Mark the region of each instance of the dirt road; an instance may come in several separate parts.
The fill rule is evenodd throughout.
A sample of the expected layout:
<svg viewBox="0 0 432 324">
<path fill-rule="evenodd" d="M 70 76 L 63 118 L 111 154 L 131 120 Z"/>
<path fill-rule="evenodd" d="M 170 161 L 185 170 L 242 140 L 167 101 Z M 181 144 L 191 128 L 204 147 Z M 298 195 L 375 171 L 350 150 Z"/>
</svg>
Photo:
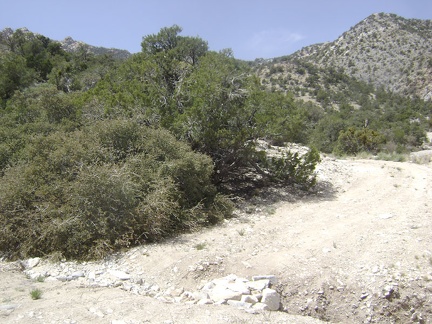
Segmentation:
<svg viewBox="0 0 432 324">
<path fill-rule="evenodd" d="M 219 226 L 196 233 L 184 235 L 160 244 L 137 247 L 104 261 L 84 264 L 42 262 L 33 269 L 48 277 L 42 282 L 26 278 L 22 272 L 14 271 L 19 265 L 4 262 L 0 263 L 0 323 L 263 323 L 315 323 L 320 319 L 333 322 L 348 323 L 374 322 L 379 323 L 406 322 L 432 323 L 432 169 L 430 165 L 367 160 L 338 160 L 325 158 L 318 170 L 320 184 L 317 194 L 303 197 L 289 191 L 264 193 L 234 218 Z M 282 311 L 251 314 L 227 305 L 198 305 L 190 303 L 168 303 L 156 298 L 140 295 L 124 287 L 90 287 L 86 284 L 90 273 L 97 273 L 111 267 L 120 270 L 162 291 L 178 289 L 194 292 L 210 280 L 232 274 L 247 278 L 256 275 L 271 274 L 277 276 L 279 282 L 276 288 L 282 297 Z M 61 282 L 52 278 L 68 269 L 81 269 L 84 277 L 79 280 Z M 38 287 L 43 293 L 41 300 L 32 300 L 28 292 Z"/>
</svg>

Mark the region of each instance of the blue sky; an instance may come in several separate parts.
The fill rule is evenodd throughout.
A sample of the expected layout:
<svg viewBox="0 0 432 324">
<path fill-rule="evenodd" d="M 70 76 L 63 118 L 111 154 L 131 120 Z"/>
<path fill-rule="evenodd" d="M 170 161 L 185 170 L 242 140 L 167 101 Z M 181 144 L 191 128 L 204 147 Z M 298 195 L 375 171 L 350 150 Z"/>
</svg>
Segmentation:
<svg viewBox="0 0 432 324">
<path fill-rule="evenodd" d="M 140 44 L 143 36 L 156 33 L 162 28 L 176 24 L 182 27 L 184 36 L 198 36 L 208 41 L 211 50 L 231 48 L 237 58 L 248 60 L 276 57 L 290 54 L 304 46 L 334 40 L 344 32 L 371 14 L 379 12 L 394 13 L 407 18 L 432 19 L 432 0 L 264 0 L 217 0 L 210 1 L 200 0 L 66 0 L 0 0 L 0 29 L 27 27 L 30 31 L 42 34 L 54 40 L 61 40 L 68 36 L 95 46 L 114 47 L 128 50 L 133 53 L 141 50 Z"/>
</svg>

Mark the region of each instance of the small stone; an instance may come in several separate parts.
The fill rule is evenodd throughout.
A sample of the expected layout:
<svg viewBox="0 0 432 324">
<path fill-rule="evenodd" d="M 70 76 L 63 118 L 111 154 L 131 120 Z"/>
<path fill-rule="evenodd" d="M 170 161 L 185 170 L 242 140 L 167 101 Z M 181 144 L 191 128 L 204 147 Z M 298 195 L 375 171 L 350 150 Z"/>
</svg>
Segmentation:
<svg viewBox="0 0 432 324">
<path fill-rule="evenodd" d="M 157 292 L 160 291 L 160 287 L 157 285 L 152 285 L 150 288 L 150 290 Z"/>
<path fill-rule="evenodd" d="M 164 303 L 173 303 L 175 300 L 172 298 L 165 296 L 161 296 L 157 297 L 154 297 L 158 300 Z"/>
<path fill-rule="evenodd" d="M 258 298 L 256 296 L 248 295 L 243 295 L 241 298 L 241 302 L 249 303 L 251 304 L 255 304 L 259 302 Z"/>
<path fill-rule="evenodd" d="M 249 263 L 245 261 L 242 261 L 242 263 L 245 267 L 245 268 L 249 269 L 252 268 L 252 265 Z"/>
<path fill-rule="evenodd" d="M 363 300 L 369 296 L 369 294 L 367 293 L 362 293 L 362 295 L 360 297 L 361 300 Z"/>
<path fill-rule="evenodd" d="M 209 298 L 208 294 L 204 292 L 193 292 L 192 295 L 192 299 L 196 300 L 200 300 L 207 299 Z"/>
<path fill-rule="evenodd" d="M 103 312 L 96 308 L 92 307 L 88 309 L 90 310 L 89 311 L 99 317 L 102 318 L 106 315 L 103 314 Z"/>
<path fill-rule="evenodd" d="M 251 308 L 252 304 L 236 300 L 227 300 L 227 304 L 234 307 L 241 309 L 244 309 Z"/>
<path fill-rule="evenodd" d="M 115 320 L 111 320 L 111 324 L 125 324 L 127 323 L 123 320 L 117 320 L 113 319 Z"/>
<path fill-rule="evenodd" d="M 5 310 L 13 310 L 19 307 L 21 305 L 17 304 L 8 304 L 4 305 L 0 305 L 0 311 Z"/>
<path fill-rule="evenodd" d="M 389 219 L 393 217 L 393 215 L 389 213 L 386 213 L 379 215 L 379 218 L 384 219 Z"/>
<path fill-rule="evenodd" d="M 254 304 L 252 307 L 257 310 L 264 311 L 270 310 L 267 304 L 259 302 L 259 303 Z"/>
<path fill-rule="evenodd" d="M 123 282 L 121 281 L 116 281 L 110 285 L 112 285 L 112 287 L 119 287 L 123 285 Z"/>
<path fill-rule="evenodd" d="M 175 297 L 179 297 L 184 291 L 184 289 L 182 288 L 175 288 L 177 289 L 173 289 L 170 294 L 171 296 Z"/>
<path fill-rule="evenodd" d="M 193 305 L 197 303 L 197 301 L 195 300 L 189 300 L 184 303 L 188 305 Z"/>
<path fill-rule="evenodd" d="M 246 311 L 244 312 L 251 314 L 256 314 L 260 313 L 260 311 L 252 307 L 244 310 Z"/>
<path fill-rule="evenodd" d="M 31 269 L 35 267 L 40 263 L 40 258 L 38 257 L 34 257 L 36 258 L 32 258 L 28 259 L 25 263 L 25 267 L 28 269 Z"/>
<path fill-rule="evenodd" d="M 213 304 L 213 301 L 211 299 L 205 298 L 206 299 L 202 299 L 197 302 L 198 305 L 200 305 Z"/>
<path fill-rule="evenodd" d="M 277 277 L 274 275 L 261 275 L 257 276 L 253 276 L 252 279 L 254 281 L 262 280 L 264 279 L 268 279 L 271 285 L 277 285 L 278 281 Z"/>
<path fill-rule="evenodd" d="M 130 275 L 122 271 L 118 270 L 110 270 L 109 272 L 112 276 L 116 277 L 121 280 L 128 280 L 132 277 Z"/>
<path fill-rule="evenodd" d="M 215 287 L 217 285 L 213 282 L 208 282 L 210 283 L 206 283 L 201 289 L 203 291 L 209 291 Z"/>
<path fill-rule="evenodd" d="M 123 283 L 123 286 L 122 284 L 121 289 L 127 291 L 131 291 L 133 287 L 132 285 L 127 283 Z"/>
<path fill-rule="evenodd" d="M 85 275 L 83 271 L 76 271 L 72 273 L 71 276 L 72 277 L 74 278 L 85 277 Z"/>
</svg>

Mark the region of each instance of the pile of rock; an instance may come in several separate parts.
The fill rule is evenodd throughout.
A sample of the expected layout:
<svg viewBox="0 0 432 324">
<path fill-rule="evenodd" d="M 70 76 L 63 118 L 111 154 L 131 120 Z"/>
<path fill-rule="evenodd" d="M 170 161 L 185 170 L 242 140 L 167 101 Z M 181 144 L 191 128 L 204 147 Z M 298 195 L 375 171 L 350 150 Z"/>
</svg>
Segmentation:
<svg viewBox="0 0 432 324">
<path fill-rule="evenodd" d="M 73 281 L 83 287 L 116 287 L 140 295 L 152 297 L 167 303 L 208 304 L 221 305 L 225 304 L 240 308 L 253 313 L 265 310 L 274 311 L 280 310 L 281 297 L 274 288 L 277 283 L 277 278 L 273 275 L 253 276 L 251 280 L 239 277 L 233 274 L 222 278 L 215 279 L 199 286 L 197 290 L 193 291 L 171 286 L 166 290 L 148 280 L 144 280 L 142 275 L 118 269 L 113 264 L 81 263 L 63 262 L 56 265 L 47 263 L 38 258 L 33 258 L 21 262 L 21 266 L 28 277 L 34 279 L 44 278 L 44 280 Z"/>
<path fill-rule="evenodd" d="M 232 274 L 222 278 L 215 279 L 205 284 L 197 292 L 183 292 L 179 297 L 175 297 L 175 301 L 180 302 L 203 304 L 226 304 L 254 312 L 264 310 L 276 311 L 280 309 L 280 295 L 272 287 L 277 284 L 277 279 L 274 275 L 254 276 L 251 281 Z"/>
</svg>

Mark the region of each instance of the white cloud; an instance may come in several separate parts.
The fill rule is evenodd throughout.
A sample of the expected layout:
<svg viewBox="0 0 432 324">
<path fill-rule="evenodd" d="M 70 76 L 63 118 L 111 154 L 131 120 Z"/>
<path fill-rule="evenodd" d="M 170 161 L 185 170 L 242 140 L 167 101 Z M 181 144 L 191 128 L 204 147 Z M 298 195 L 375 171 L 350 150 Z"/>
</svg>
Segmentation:
<svg viewBox="0 0 432 324">
<path fill-rule="evenodd" d="M 284 55 L 291 54 L 292 45 L 306 38 L 301 34 L 282 29 L 275 29 L 273 30 L 264 30 L 254 34 L 246 43 L 247 50 L 251 52 L 252 56 L 257 57 L 263 57 L 267 58 Z"/>
</svg>

